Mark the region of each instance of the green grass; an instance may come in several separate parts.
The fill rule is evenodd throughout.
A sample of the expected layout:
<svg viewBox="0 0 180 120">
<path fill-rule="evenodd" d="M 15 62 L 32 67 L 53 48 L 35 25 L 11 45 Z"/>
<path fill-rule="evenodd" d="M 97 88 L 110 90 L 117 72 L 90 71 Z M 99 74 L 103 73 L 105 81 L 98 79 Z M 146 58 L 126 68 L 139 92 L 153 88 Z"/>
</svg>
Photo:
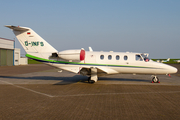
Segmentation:
<svg viewBox="0 0 180 120">
<path fill-rule="evenodd" d="M 40 62 L 30 59 L 28 59 L 28 64 L 42 64 L 42 62 Z"/>
<path fill-rule="evenodd" d="M 180 64 L 175 61 L 180 59 L 169 59 L 171 60 L 167 62 L 163 62 L 163 63 L 172 64 Z M 166 59 L 152 59 L 153 61 L 162 60 L 168 60 Z"/>
</svg>

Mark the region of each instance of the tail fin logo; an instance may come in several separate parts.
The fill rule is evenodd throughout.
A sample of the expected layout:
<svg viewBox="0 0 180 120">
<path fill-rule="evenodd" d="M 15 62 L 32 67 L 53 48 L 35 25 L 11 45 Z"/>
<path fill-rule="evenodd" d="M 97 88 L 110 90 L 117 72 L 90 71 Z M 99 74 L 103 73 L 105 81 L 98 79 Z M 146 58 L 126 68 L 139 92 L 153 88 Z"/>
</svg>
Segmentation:
<svg viewBox="0 0 180 120">
<path fill-rule="evenodd" d="M 30 46 L 28 45 L 35 46 L 44 46 L 44 43 L 42 42 L 31 42 L 25 41 L 25 46 Z"/>
</svg>

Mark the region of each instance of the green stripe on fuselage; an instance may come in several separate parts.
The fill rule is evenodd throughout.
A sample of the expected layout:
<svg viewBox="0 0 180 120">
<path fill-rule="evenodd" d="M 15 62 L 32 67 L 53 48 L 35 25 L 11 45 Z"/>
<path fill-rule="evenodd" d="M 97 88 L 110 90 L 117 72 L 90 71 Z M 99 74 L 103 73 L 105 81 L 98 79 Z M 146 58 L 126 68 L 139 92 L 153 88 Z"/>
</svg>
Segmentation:
<svg viewBox="0 0 180 120">
<path fill-rule="evenodd" d="M 26 57 L 39 61 L 46 62 L 63 64 L 78 65 L 87 65 L 98 66 L 102 66 L 117 67 L 125 67 L 140 68 L 145 68 L 156 69 L 152 67 L 137 66 L 124 65 L 120 65 L 106 64 L 102 64 L 88 63 L 73 62 L 61 61 L 51 60 L 37 57 L 29 54 L 26 54 Z"/>
</svg>

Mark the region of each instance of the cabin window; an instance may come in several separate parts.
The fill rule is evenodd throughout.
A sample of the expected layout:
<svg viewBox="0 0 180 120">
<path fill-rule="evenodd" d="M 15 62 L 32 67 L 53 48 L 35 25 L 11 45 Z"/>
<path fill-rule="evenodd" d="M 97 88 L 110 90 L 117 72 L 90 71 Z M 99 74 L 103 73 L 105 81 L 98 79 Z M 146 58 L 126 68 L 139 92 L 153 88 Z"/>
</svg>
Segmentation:
<svg viewBox="0 0 180 120">
<path fill-rule="evenodd" d="M 128 60 L 128 56 L 125 55 L 124 58 L 124 60 Z"/>
<path fill-rule="evenodd" d="M 143 60 L 141 56 L 142 55 L 136 55 L 136 61 L 143 61 Z"/>
<path fill-rule="evenodd" d="M 110 55 L 108 55 L 108 59 L 111 60 L 112 58 L 112 56 Z"/>
<path fill-rule="evenodd" d="M 118 55 L 116 55 L 116 60 L 119 60 L 120 58 L 120 56 Z"/>
<path fill-rule="evenodd" d="M 104 59 L 104 55 L 101 55 L 100 58 L 102 61 Z"/>
</svg>

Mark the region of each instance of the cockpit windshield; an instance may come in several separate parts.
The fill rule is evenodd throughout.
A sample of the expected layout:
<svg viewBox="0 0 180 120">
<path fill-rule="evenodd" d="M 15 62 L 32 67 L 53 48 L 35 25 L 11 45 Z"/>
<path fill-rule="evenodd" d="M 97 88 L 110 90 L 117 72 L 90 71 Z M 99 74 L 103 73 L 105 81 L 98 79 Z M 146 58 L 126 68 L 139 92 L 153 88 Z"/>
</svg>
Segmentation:
<svg viewBox="0 0 180 120">
<path fill-rule="evenodd" d="M 150 60 L 145 54 L 141 54 L 141 55 L 146 63 L 147 62 Z"/>
</svg>

